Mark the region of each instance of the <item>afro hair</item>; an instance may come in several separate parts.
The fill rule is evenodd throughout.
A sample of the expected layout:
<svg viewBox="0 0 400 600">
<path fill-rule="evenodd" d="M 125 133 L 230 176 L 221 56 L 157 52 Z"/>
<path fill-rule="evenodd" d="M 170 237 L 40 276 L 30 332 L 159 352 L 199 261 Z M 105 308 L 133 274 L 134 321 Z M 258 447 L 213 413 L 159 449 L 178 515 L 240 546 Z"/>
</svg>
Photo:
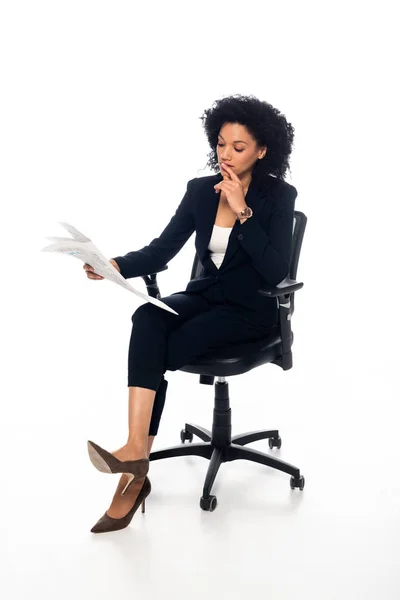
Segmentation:
<svg viewBox="0 0 400 600">
<path fill-rule="evenodd" d="M 236 94 L 215 101 L 210 109 L 205 110 L 201 118 L 203 125 L 211 150 L 206 166 L 210 167 L 215 173 L 219 172 L 219 167 L 216 149 L 220 130 L 225 123 L 237 123 L 246 127 L 249 133 L 255 140 L 258 146 L 267 146 L 267 153 L 262 159 L 257 160 L 253 170 L 252 177 L 260 181 L 269 175 L 283 180 L 287 171 L 290 171 L 289 160 L 292 149 L 294 134 L 294 128 L 280 111 L 265 101 L 261 101 L 252 95 L 246 96 Z"/>
</svg>

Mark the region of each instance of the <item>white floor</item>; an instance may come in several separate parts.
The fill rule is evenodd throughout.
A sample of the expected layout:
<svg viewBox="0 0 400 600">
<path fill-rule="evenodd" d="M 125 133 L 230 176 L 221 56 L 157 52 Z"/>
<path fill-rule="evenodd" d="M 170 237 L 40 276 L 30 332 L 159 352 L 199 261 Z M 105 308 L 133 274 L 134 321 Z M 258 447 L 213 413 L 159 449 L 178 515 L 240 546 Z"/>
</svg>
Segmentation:
<svg viewBox="0 0 400 600">
<path fill-rule="evenodd" d="M 82 386 L 72 399 L 72 381 L 59 390 L 57 399 L 49 397 L 52 381 L 32 398 L 32 413 L 19 414 L 16 405 L 1 439 L 8 439 L 7 451 L 3 453 L 4 467 L 1 530 L 1 581 L 7 600 L 27 598 L 104 600 L 121 596 L 155 598 L 243 598 L 306 599 L 397 600 L 400 596 L 400 492 L 398 434 L 395 391 L 382 369 L 356 373 L 349 367 L 303 363 L 297 355 L 295 368 L 285 373 L 273 364 L 229 380 L 234 434 L 260 428 L 278 428 L 283 441 L 281 450 L 270 451 L 266 440 L 251 445 L 298 466 L 307 480 L 304 491 L 290 490 L 289 475 L 252 463 L 238 461 L 222 464 L 213 491 L 219 500 L 215 512 L 204 512 L 198 506 L 208 462 L 201 458 L 191 457 L 153 462 L 149 475 L 154 489 L 147 501 L 145 516 L 138 511 L 128 528 L 118 532 L 94 535 L 89 530 L 109 505 L 119 476 L 101 474 L 91 465 L 85 448 L 88 438 L 113 451 L 125 440 L 126 397 L 124 383 L 114 399 L 106 384 L 95 406 L 92 388 Z M 210 427 L 214 388 L 198 385 L 197 376 L 181 372 L 169 373 L 168 401 L 154 450 L 179 443 L 179 432 L 186 420 Z"/>
</svg>

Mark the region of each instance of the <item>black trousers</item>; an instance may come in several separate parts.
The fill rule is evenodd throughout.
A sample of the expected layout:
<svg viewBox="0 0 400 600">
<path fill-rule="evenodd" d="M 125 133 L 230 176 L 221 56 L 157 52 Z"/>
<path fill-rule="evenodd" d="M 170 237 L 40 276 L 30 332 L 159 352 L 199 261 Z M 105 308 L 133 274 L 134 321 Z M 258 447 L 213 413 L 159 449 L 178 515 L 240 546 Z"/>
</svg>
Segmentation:
<svg viewBox="0 0 400 600">
<path fill-rule="evenodd" d="M 232 344 L 258 340 L 266 336 L 268 328 L 254 324 L 235 312 L 235 306 L 226 302 L 218 288 L 214 286 L 205 291 L 194 293 L 180 292 L 161 298 L 163 302 L 178 312 L 179 316 L 166 311 L 150 303 L 142 304 L 132 316 L 132 330 L 130 339 L 128 359 L 128 386 L 138 386 L 156 391 L 149 431 L 149 436 L 157 434 L 165 401 L 168 382 L 164 376 L 166 370 L 174 371 L 185 365 L 189 364 L 196 358 L 213 350 Z"/>
</svg>

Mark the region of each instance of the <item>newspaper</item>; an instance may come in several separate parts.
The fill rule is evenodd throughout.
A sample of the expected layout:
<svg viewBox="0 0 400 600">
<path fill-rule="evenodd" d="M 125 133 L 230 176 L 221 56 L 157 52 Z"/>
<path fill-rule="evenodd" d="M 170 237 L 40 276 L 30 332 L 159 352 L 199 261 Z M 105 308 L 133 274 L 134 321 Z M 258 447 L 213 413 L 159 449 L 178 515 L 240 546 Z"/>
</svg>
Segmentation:
<svg viewBox="0 0 400 600">
<path fill-rule="evenodd" d="M 64 222 L 58 222 L 74 237 L 45 237 L 50 241 L 54 242 L 40 251 L 45 252 L 57 252 L 64 253 L 79 259 L 93 267 L 95 273 L 123 287 L 143 299 L 163 309 L 178 315 L 178 313 L 160 300 L 137 290 L 132 286 L 128 282 L 99 250 L 90 239 L 80 232 L 74 227 Z"/>
</svg>

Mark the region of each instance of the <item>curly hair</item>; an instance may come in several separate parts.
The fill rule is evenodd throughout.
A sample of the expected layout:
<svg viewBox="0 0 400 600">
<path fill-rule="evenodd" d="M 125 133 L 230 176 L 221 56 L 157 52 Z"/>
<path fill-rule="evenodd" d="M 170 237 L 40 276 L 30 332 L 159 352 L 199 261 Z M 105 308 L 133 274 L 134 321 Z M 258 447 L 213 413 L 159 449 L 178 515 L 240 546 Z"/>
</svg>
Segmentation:
<svg viewBox="0 0 400 600">
<path fill-rule="evenodd" d="M 206 110 L 200 118 L 202 122 L 211 150 L 207 164 L 215 173 L 219 172 L 219 166 L 216 148 L 221 127 L 226 123 L 238 123 L 246 127 L 250 134 L 259 146 L 267 146 L 266 156 L 256 162 L 251 176 L 260 181 L 269 174 L 283 180 L 287 171 L 290 172 L 289 159 L 292 149 L 294 134 L 294 128 L 280 111 L 265 101 L 261 101 L 252 95 L 246 96 L 236 94 L 215 101 L 211 108 Z"/>
</svg>

